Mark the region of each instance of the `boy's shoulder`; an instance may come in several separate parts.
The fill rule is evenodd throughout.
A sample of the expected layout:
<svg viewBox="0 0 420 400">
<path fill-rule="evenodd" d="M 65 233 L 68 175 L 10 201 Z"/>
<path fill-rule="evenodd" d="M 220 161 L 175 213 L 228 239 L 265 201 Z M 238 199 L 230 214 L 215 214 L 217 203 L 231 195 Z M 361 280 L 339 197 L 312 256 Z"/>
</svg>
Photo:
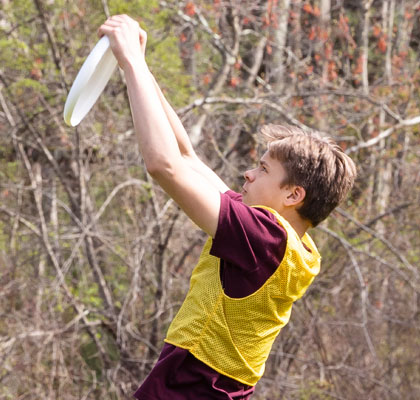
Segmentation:
<svg viewBox="0 0 420 400">
<path fill-rule="evenodd" d="M 278 225 L 278 219 L 276 218 L 277 212 L 265 206 L 258 206 L 260 205 L 252 206 L 246 205 L 243 201 L 242 194 L 231 190 L 229 190 L 222 194 L 221 209 L 221 217 L 231 217 L 235 213 L 237 218 L 240 218 L 245 225 L 251 224 L 252 225 L 256 224 L 271 225 L 277 226 L 283 229 L 283 224 Z"/>
</svg>

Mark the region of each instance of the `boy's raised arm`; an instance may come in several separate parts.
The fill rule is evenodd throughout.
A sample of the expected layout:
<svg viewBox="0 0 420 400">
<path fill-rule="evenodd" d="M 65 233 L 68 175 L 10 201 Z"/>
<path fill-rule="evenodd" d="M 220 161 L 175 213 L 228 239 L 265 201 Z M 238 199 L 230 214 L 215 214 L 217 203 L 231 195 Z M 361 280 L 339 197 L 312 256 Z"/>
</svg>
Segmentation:
<svg viewBox="0 0 420 400">
<path fill-rule="evenodd" d="M 227 189 L 219 182 L 215 186 L 194 167 L 195 163 L 191 163 L 191 148 L 181 135 L 185 134 L 180 129 L 178 123 L 182 125 L 180 121 L 172 118 L 171 113 L 167 116 L 168 109 L 165 110 L 158 90 L 145 61 L 144 54 L 141 43 L 145 44 L 146 36 L 139 26 L 137 22 L 126 16 L 115 16 L 108 19 L 98 30 L 99 35 L 108 35 L 113 52 L 125 74 L 133 120 L 141 153 L 148 171 L 159 184 L 178 204 L 195 223 L 209 235 L 214 236 L 217 228 L 220 205 L 220 192 Z M 175 135 L 174 127 L 179 137 Z"/>
<path fill-rule="evenodd" d="M 189 137 L 183 125 L 178 116 L 164 96 L 158 84 L 153 76 L 152 76 L 158 96 L 177 140 L 180 151 L 184 158 L 186 158 L 190 164 L 192 168 L 206 179 L 222 193 L 229 189 L 225 182 L 198 157 L 193 147 Z"/>
</svg>

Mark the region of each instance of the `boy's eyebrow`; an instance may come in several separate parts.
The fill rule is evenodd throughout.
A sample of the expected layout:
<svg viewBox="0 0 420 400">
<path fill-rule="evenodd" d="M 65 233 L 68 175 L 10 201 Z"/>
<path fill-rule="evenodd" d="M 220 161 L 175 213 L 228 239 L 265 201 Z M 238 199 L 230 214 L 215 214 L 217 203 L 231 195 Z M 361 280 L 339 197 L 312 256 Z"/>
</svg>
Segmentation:
<svg viewBox="0 0 420 400">
<path fill-rule="evenodd" d="M 269 168 L 269 164 L 265 161 L 264 160 L 260 160 L 260 162 L 259 162 L 261 166 L 263 166 L 267 168 Z"/>
</svg>

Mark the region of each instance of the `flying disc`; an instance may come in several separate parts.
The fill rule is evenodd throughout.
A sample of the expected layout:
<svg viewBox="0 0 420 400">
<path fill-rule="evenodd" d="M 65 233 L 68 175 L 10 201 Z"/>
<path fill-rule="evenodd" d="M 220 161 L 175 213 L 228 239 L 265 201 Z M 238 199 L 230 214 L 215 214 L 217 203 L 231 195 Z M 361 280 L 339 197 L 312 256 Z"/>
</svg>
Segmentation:
<svg viewBox="0 0 420 400">
<path fill-rule="evenodd" d="M 117 61 L 111 50 L 108 37 L 104 35 L 97 43 L 86 59 L 78 73 L 68 94 L 64 109 L 64 120 L 67 125 L 72 126 L 77 126 L 93 106 L 104 89 L 112 75 L 117 65 Z"/>
</svg>

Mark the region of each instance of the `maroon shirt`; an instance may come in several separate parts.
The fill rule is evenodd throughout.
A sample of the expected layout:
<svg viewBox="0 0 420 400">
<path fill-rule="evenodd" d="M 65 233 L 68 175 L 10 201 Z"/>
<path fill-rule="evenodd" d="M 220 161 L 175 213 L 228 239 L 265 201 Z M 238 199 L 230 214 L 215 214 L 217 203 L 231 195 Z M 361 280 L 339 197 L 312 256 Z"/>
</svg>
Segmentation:
<svg viewBox="0 0 420 400">
<path fill-rule="evenodd" d="M 221 206 L 217 230 L 210 253 L 221 259 L 221 279 L 225 294 L 231 297 L 240 298 L 251 294 L 260 288 L 275 271 L 283 259 L 286 246 L 287 234 L 283 227 L 279 225 L 274 215 L 265 209 L 250 207 L 242 203 L 242 195 L 229 191 L 221 195 Z M 205 399 L 248 400 L 254 391 L 254 387 L 248 386 L 219 373 L 197 359 L 186 350 L 181 348 L 165 343 L 159 358 L 152 371 L 134 395 L 135 398 L 143 400 L 192 400 Z"/>
</svg>

